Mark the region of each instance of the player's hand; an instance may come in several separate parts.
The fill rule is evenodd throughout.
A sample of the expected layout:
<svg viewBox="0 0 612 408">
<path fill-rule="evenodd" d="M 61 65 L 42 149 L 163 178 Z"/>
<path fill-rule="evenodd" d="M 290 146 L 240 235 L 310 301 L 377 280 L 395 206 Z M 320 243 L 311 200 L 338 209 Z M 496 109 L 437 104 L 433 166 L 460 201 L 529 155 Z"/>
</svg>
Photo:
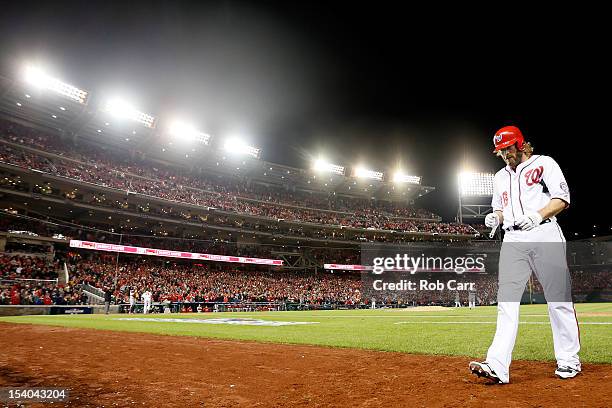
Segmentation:
<svg viewBox="0 0 612 408">
<path fill-rule="evenodd" d="M 485 220 L 485 225 L 489 228 L 494 228 L 498 226 L 500 222 L 498 215 L 495 213 L 490 213 L 486 215 Z"/>
<path fill-rule="evenodd" d="M 516 223 L 518 227 L 525 231 L 531 230 L 538 226 L 542 222 L 543 218 L 537 211 L 533 213 L 527 214 L 517 217 Z"/>
</svg>

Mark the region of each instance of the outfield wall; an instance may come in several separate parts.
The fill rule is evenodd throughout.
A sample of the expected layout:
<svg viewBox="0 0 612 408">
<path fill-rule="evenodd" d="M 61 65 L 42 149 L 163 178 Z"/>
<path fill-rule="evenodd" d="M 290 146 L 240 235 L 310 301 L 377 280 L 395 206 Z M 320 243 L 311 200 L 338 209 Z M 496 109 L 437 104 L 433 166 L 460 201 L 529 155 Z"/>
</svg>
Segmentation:
<svg viewBox="0 0 612 408">
<path fill-rule="evenodd" d="M 0 305 L 0 316 L 11 316 L 34 315 L 47 315 L 70 314 L 100 314 L 105 312 L 104 305 Z M 110 307 L 110 313 L 118 313 L 119 306 L 114 305 Z"/>
</svg>

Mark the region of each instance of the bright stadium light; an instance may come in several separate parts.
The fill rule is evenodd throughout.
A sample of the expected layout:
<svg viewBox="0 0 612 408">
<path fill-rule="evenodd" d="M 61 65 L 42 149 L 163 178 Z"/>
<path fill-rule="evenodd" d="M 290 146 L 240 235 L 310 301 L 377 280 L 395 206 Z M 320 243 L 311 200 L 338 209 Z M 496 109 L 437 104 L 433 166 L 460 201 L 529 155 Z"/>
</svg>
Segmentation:
<svg viewBox="0 0 612 408">
<path fill-rule="evenodd" d="M 130 119 L 142 124 L 147 127 L 152 128 L 154 127 L 155 117 L 139 111 L 128 102 L 119 98 L 114 98 L 108 100 L 104 106 L 103 110 L 115 117 L 123 119 Z"/>
<path fill-rule="evenodd" d="M 382 181 L 383 177 L 383 173 L 377 171 L 369 170 L 361 166 L 357 166 L 354 170 L 354 177 L 361 178 L 372 179 Z"/>
<path fill-rule="evenodd" d="M 345 167 L 333 164 L 332 164 L 322 159 L 316 159 L 313 164 L 313 170 L 316 172 L 327 172 L 336 174 L 341 175 L 345 175 Z"/>
<path fill-rule="evenodd" d="M 49 85 L 50 79 L 40 68 L 35 67 L 31 66 L 27 66 L 24 71 L 24 81 L 38 88 L 45 88 Z"/>
<path fill-rule="evenodd" d="M 413 176 L 405 174 L 401 171 L 398 171 L 394 174 L 393 178 L 393 182 L 396 183 L 401 183 L 420 184 L 421 182 L 421 177 L 417 176 Z"/>
<path fill-rule="evenodd" d="M 260 149 L 247 145 L 243 140 L 233 137 L 235 138 L 230 138 L 225 141 L 224 146 L 224 150 L 231 154 L 242 155 L 249 155 L 255 158 L 259 158 L 260 153 Z"/>
<path fill-rule="evenodd" d="M 42 90 L 50 90 L 70 99 L 80 103 L 85 104 L 88 96 L 88 92 L 63 82 L 46 74 L 44 71 L 37 67 L 31 66 L 26 66 L 23 78 L 26 83 Z"/>
<path fill-rule="evenodd" d="M 494 175 L 491 173 L 467 172 L 462 172 L 458 175 L 459 189 L 460 196 L 493 196 L 493 181 Z"/>
<path fill-rule="evenodd" d="M 181 121 L 175 121 L 170 124 L 169 129 L 169 133 L 174 137 L 181 140 L 190 141 L 195 141 L 203 144 L 208 145 L 210 139 L 210 135 L 199 131 L 192 125 Z"/>
</svg>

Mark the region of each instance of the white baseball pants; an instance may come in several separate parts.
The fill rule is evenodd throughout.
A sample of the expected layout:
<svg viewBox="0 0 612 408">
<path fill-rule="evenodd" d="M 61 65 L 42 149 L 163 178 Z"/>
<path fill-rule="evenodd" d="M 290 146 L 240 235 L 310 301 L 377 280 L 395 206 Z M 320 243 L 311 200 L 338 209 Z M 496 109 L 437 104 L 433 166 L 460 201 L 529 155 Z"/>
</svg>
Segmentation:
<svg viewBox="0 0 612 408">
<path fill-rule="evenodd" d="M 548 311 L 552 329 L 555 357 L 559 366 L 567 366 L 580 370 L 581 366 L 578 356 L 580 348 L 579 329 L 571 296 L 571 283 L 565 255 L 565 239 L 558 224 L 554 221 L 539 226 L 530 231 L 506 231 L 500 255 L 497 329 L 493 341 L 488 351 L 486 361 L 504 383 L 509 382 L 509 371 L 512 354 L 518 330 L 520 299 L 533 270 L 542 286 L 548 305 Z"/>
</svg>

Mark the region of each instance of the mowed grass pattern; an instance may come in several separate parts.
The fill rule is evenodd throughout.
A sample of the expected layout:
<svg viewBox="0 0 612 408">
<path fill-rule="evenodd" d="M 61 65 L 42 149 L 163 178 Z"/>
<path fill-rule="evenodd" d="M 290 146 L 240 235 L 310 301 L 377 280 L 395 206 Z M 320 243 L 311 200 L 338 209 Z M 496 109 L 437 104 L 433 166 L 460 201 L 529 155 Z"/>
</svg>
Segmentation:
<svg viewBox="0 0 612 408">
<path fill-rule="evenodd" d="M 357 348 L 410 353 L 441 355 L 460 355 L 478 358 L 484 357 L 495 332 L 496 308 L 492 306 L 470 310 L 466 308 L 432 311 L 391 309 L 284 312 L 180 314 L 163 315 L 159 314 L 145 316 L 156 318 L 250 318 L 279 321 L 319 322 L 312 325 L 284 326 L 279 327 L 200 324 L 192 323 L 127 321 L 117 319 L 132 317 L 145 317 L 141 315 L 74 315 L 1 317 L 0 322 L 50 325 L 80 328 L 150 333 L 173 336 L 187 336 L 282 343 L 319 345 L 323 346 Z M 576 304 L 580 327 L 582 348 L 580 355 L 584 363 L 612 363 L 612 304 Z M 513 357 L 517 359 L 532 360 L 554 360 L 552 337 L 546 305 L 523 305 L 521 309 L 521 323 Z"/>
</svg>

